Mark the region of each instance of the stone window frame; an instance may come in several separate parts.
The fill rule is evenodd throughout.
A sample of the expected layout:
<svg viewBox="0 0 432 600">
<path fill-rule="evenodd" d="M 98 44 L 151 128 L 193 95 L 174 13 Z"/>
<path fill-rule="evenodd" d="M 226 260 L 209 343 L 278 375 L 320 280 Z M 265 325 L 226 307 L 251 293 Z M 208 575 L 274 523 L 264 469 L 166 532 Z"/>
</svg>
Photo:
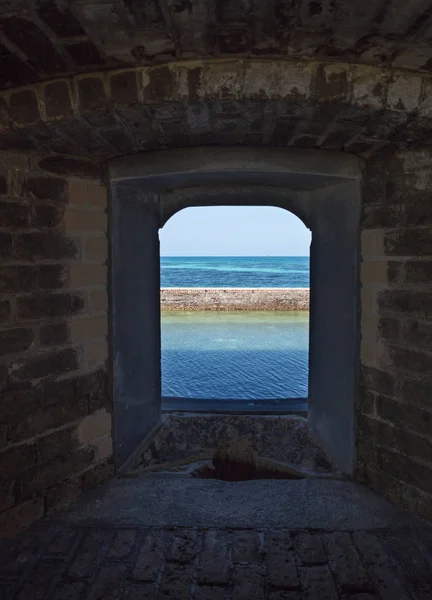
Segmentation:
<svg viewBox="0 0 432 600">
<path fill-rule="evenodd" d="M 358 157 L 337 152 L 278 148 L 222 147 L 191 148 L 161 151 L 114 159 L 109 164 L 110 196 L 109 221 L 110 253 L 110 288 L 111 356 L 114 408 L 115 453 L 118 469 L 127 468 L 161 424 L 162 414 L 160 343 L 160 279 L 159 228 L 176 212 L 190 206 L 227 205 L 268 205 L 286 208 L 300 218 L 312 232 L 311 255 L 308 423 L 313 434 L 343 472 L 352 476 L 355 464 L 355 410 L 360 364 L 360 233 L 362 162 Z"/>
</svg>

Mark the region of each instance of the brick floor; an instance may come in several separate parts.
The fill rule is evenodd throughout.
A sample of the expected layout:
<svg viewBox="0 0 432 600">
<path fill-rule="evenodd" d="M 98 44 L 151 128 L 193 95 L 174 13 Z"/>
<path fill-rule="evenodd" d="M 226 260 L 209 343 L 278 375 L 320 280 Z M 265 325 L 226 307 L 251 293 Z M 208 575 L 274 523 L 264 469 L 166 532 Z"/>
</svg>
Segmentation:
<svg viewBox="0 0 432 600">
<path fill-rule="evenodd" d="M 317 532 L 311 531 L 170 528 L 156 529 L 75 526 L 60 521 L 43 525 L 36 530 L 0 546 L 0 600 L 284 600 L 432 600 L 432 532 L 427 529 Z"/>
</svg>

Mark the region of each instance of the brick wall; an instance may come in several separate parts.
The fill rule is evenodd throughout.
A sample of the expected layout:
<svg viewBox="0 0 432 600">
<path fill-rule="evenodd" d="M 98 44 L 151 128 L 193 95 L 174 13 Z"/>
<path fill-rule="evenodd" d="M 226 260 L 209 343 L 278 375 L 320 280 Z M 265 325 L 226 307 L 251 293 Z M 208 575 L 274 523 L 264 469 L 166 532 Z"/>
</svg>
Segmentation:
<svg viewBox="0 0 432 600">
<path fill-rule="evenodd" d="M 0 170 L 0 514 L 0 532 L 4 535 L 12 534 L 50 511 L 76 497 L 82 489 L 106 477 L 112 470 L 111 408 L 107 382 L 107 281 L 106 189 L 96 181 L 52 176 L 39 169 L 35 160 L 21 156 L 16 164 L 13 158 L 0 158 L 6 166 Z"/>
<path fill-rule="evenodd" d="M 362 238 L 362 342 L 361 347 L 362 377 L 357 426 L 358 476 L 363 481 L 392 500 L 413 511 L 432 518 L 432 286 L 432 151 L 425 150 L 380 157 L 369 161 L 365 173 L 365 201 Z"/>
</svg>

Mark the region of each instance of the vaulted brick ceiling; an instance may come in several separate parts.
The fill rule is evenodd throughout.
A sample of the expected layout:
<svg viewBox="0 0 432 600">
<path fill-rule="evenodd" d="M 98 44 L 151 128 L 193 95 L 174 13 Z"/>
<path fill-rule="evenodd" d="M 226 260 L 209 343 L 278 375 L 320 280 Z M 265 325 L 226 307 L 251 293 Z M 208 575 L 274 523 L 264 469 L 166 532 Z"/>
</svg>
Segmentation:
<svg viewBox="0 0 432 600">
<path fill-rule="evenodd" d="M 399 67 L 428 72 L 432 70 L 432 1 L 427 0 L 107 0 L 0 0 L 0 90 L 68 73 L 76 73 L 103 68 L 128 66 L 202 57 L 232 56 L 309 57 Z"/>
</svg>

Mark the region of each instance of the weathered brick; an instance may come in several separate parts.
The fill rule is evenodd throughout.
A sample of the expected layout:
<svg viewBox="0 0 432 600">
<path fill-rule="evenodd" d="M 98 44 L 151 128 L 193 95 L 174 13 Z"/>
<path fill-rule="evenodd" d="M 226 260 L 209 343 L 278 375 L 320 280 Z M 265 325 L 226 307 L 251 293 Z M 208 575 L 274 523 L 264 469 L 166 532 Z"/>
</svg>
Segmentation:
<svg viewBox="0 0 432 600">
<path fill-rule="evenodd" d="M 73 481 L 65 481 L 58 484 L 48 490 L 45 495 L 45 507 L 46 513 L 68 506 L 71 503 L 78 498 L 82 491 L 82 481 L 78 478 Z"/>
<path fill-rule="evenodd" d="M 107 600 L 117 600 L 123 597 L 123 590 L 125 586 L 126 574 L 126 564 L 117 563 L 116 564 L 104 565 L 101 568 L 91 588 L 88 598 L 90 600 L 99 600 L 103 598 Z"/>
<path fill-rule="evenodd" d="M 384 316 L 379 318 L 378 327 L 378 333 L 380 338 L 386 340 L 391 340 L 395 341 L 399 340 L 401 336 L 402 326 L 400 319 Z"/>
<path fill-rule="evenodd" d="M 266 535 L 268 582 L 271 587 L 282 589 L 297 589 L 300 585 L 297 568 L 296 564 L 292 538 L 288 531 L 281 533 L 270 533 Z"/>
<path fill-rule="evenodd" d="M 123 599 L 126 600 L 154 600 L 157 596 L 157 590 L 155 584 L 143 584 L 131 583 L 126 586 Z"/>
<path fill-rule="evenodd" d="M 13 387 L 2 392 L 1 403 L 1 412 L 0 421 L 7 421 L 11 424 L 17 419 L 24 419 L 26 415 L 33 411 L 36 407 L 39 401 L 40 390 L 38 388 L 30 386 L 27 382 L 22 385 Z"/>
<path fill-rule="evenodd" d="M 8 184 L 7 177 L 1 174 L 0 175 L 0 195 L 7 195 L 8 191 Z"/>
<path fill-rule="evenodd" d="M 27 204 L 15 202 L 0 202 L 0 223 L 2 227 L 17 228 L 26 228 L 29 224 L 29 207 Z"/>
<path fill-rule="evenodd" d="M 432 493 L 432 467 L 421 463 L 411 458 L 396 452 L 383 448 L 378 448 L 378 460 L 380 468 L 385 472 L 389 474 L 396 479 L 404 481 L 409 484 L 419 488 L 429 493 Z"/>
<path fill-rule="evenodd" d="M 419 257 L 432 255 L 432 229 L 422 228 L 411 228 L 397 231 L 387 232 L 385 235 L 384 242 L 385 254 L 394 256 L 415 256 Z"/>
<path fill-rule="evenodd" d="M 430 428 L 432 420 L 432 413 L 415 406 L 411 403 L 407 404 L 401 402 L 384 396 L 377 396 L 376 406 L 378 416 L 383 419 L 388 421 L 401 428 L 408 428 L 421 434 L 430 435 Z"/>
<path fill-rule="evenodd" d="M 32 261 L 39 259 L 57 260 L 77 258 L 79 251 L 75 240 L 66 236 L 58 231 L 53 230 L 45 232 L 35 232 L 17 235 L 16 240 L 16 259 Z"/>
<path fill-rule="evenodd" d="M 0 303 L 0 323 L 7 323 L 10 321 L 11 313 L 11 305 L 9 300 L 1 300 Z"/>
<path fill-rule="evenodd" d="M 203 547 L 201 553 L 201 564 L 198 573 L 198 579 L 199 583 L 209 585 L 213 584 L 224 585 L 228 584 L 228 537 L 226 532 L 213 530 L 209 530 L 204 533 Z"/>
<path fill-rule="evenodd" d="M 45 325 L 40 328 L 40 344 L 43 346 L 47 346 L 62 345 L 68 343 L 70 340 L 70 327 L 68 322 L 62 322 L 54 324 Z"/>
<path fill-rule="evenodd" d="M 146 582 L 155 582 L 163 563 L 166 544 L 166 539 L 156 533 L 150 532 L 146 534 L 140 549 L 133 571 L 133 578 L 139 581 Z"/>
<path fill-rule="evenodd" d="M 133 104 L 138 102 L 138 94 L 137 75 L 135 71 L 129 71 L 131 72 L 126 72 L 115 74 L 110 78 L 111 97 L 114 103 L 120 105 L 124 105 Z"/>
<path fill-rule="evenodd" d="M 405 320 L 403 326 L 403 340 L 419 348 L 423 348 L 432 352 L 432 323 L 421 322 L 413 320 Z"/>
<path fill-rule="evenodd" d="M 232 557 L 233 563 L 250 564 L 259 564 L 263 558 L 263 554 L 261 550 L 261 542 L 258 533 L 255 531 L 237 531 L 233 534 Z"/>
<path fill-rule="evenodd" d="M 167 561 L 183 564 L 189 564 L 193 562 L 196 555 L 197 535 L 196 531 L 185 531 L 183 532 L 173 533 L 173 537 L 169 546 L 167 553 Z"/>
<path fill-rule="evenodd" d="M 100 365 L 105 362 L 108 358 L 108 341 L 104 338 L 88 341 L 85 345 L 85 355 L 87 359 L 89 367 L 93 367 L 95 365 Z"/>
<path fill-rule="evenodd" d="M 315 565 L 326 564 L 327 560 L 321 536 L 318 534 L 300 533 L 295 538 L 295 548 L 301 564 L 306 566 Z"/>
<path fill-rule="evenodd" d="M 386 347 L 386 356 L 382 358 L 383 364 L 390 365 L 396 372 L 401 371 L 405 371 L 416 374 L 421 374 L 432 371 L 432 353 L 389 344 Z"/>
<path fill-rule="evenodd" d="M 111 433 L 112 421 L 111 416 L 106 409 L 102 409 L 84 418 L 78 426 L 76 433 L 79 444 L 86 445 L 94 439 L 106 433 Z"/>
<path fill-rule="evenodd" d="M 10 113 L 13 120 L 20 125 L 24 125 L 36 122 L 40 119 L 40 115 L 36 96 L 33 90 L 22 90 L 11 94 L 10 101 Z"/>
<path fill-rule="evenodd" d="M 324 543 L 329 559 L 329 565 L 341 588 L 345 592 L 354 593 L 373 592 L 366 571 L 361 562 L 361 560 L 349 534 L 344 532 L 324 534 L 323 539 Z"/>
<path fill-rule="evenodd" d="M 107 108 L 107 99 L 104 91 L 102 79 L 95 77 L 79 79 L 78 84 L 78 89 L 80 106 L 80 110 L 85 111 L 89 111 L 100 108 Z"/>
<path fill-rule="evenodd" d="M 397 289 L 382 290 L 378 295 L 378 304 L 380 308 L 388 311 L 400 313 L 407 315 L 418 315 L 424 318 L 428 318 L 432 313 L 432 293 L 425 291 L 421 291 Z"/>
<path fill-rule="evenodd" d="M 22 445 L 13 447 L 0 452 L 0 476 L 6 478 L 15 476 L 20 473 L 29 469 L 36 464 L 35 444 L 24 444 Z"/>
<path fill-rule="evenodd" d="M 333 578 L 328 566 L 311 566 L 306 568 L 304 567 L 299 569 L 302 591 L 302 599 L 307 600 L 315 600 L 319 598 L 327 600 L 338 600 L 338 595 Z"/>
<path fill-rule="evenodd" d="M 64 211 L 62 206 L 58 206 L 51 204 L 35 204 L 30 207 L 30 221 L 31 227 L 38 229 L 48 229 L 55 228 L 62 224 Z"/>
<path fill-rule="evenodd" d="M 136 532 L 133 530 L 129 530 L 121 530 L 116 532 L 114 540 L 107 553 L 106 557 L 110 559 L 127 559 L 131 554 L 134 548 L 136 540 Z"/>
<path fill-rule="evenodd" d="M 83 296 L 78 293 L 53 293 L 51 294 L 37 294 L 19 297 L 17 301 L 17 315 L 19 320 L 36 320 L 51 317 L 56 317 L 71 316 L 80 313 L 85 308 L 85 300 Z"/>
<path fill-rule="evenodd" d="M 71 180 L 69 183 L 69 205 L 82 205 L 99 209 L 104 210 L 107 204 L 107 188 L 103 185 L 83 180 Z"/>
<path fill-rule="evenodd" d="M 44 516 L 44 498 L 38 497 L 19 504 L 1 513 L 0 514 L 0 534 L 1 538 L 6 538 L 14 536 L 18 533 L 26 528 L 36 521 Z M 36 598 L 31 590 L 31 597 Z"/>
<path fill-rule="evenodd" d="M 51 596 L 52 600 L 78 600 L 81 598 L 83 598 L 86 591 L 86 584 L 81 581 L 68 581 L 62 580 L 56 587 L 53 592 Z"/>
<path fill-rule="evenodd" d="M 0 258 L 5 259 L 9 259 L 12 257 L 13 245 L 13 238 L 11 234 L 4 232 L 0 232 Z"/>
<path fill-rule="evenodd" d="M 51 461 L 37 466 L 25 473 L 21 478 L 20 491 L 21 497 L 26 498 L 31 497 L 35 494 L 43 494 L 52 488 L 62 483 L 74 475 L 83 471 L 93 463 L 94 459 L 94 452 L 90 447 L 61 455 L 57 456 Z"/>
<path fill-rule="evenodd" d="M 76 431 L 76 427 L 68 427 L 68 428 L 48 433 L 48 434 L 38 438 L 35 443 L 36 445 L 37 463 L 43 463 L 57 456 L 73 451 L 78 445 Z"/>
<path fill-rule="evenodd" d="M 47 200 L 64 204 L 67 200 L 67 183 L 64 179 L 48 177 L 30 177 L 24 181 L 23 187 L 23 191 L 25 195 L 41 200 Z"/>
<path fill-rule="evenodd" d="M 406 262 L 405 267 L 405 281 L 408 283 L 429 284 L 432 279 L 432 261 L 419 261 L 411 260 Z"/>
<path fill-rule="evenodd" d="M 16 480 L 12 479 L 3 479 L 0 482 L 0 513 L 12 507 L 16 504 Z"/>
<path fill-rule="evenodd" d="M 403 377 L 401 383 L 401 389 L 402 399 L 407 403 L 417 407 L 432 408 L 432 377 L 426 375 L 413 379 L 415 378 Z"/>
<path fill-rule="evenodd" d="M 83 159 L 67 158 L 60 156 L 53 157 L 48 157 L 41 160 L 39 164 L 40 168 L 48 172 L 59 175 L 69 176 L 71 175 L 79 177 L 86 177 L 98 179 L 102 176 L 101 169 L 98 165 Z"/>
<path fill-rule="evenodd" d="M 160 585 L 158 598 L 162 600 L 171 600 L 172 598 L 176 598 L 176 600 L 189 600 L 191 596 L 191 589 L 193 578 L 193 567 L 190 565 L 180 565 L 172 563 L 168 563 L 165 567 L 162 576 Z"/>
<path fill-rule="evenodd" d="M 37 282 L 39 288 L 46 290 L 53 290 L 60 289 L 67 286 L 69 283 L 69 269 L 68 265 L 60 264 L 55 264 L 53 265 L 41 265 L 38 267 Z"/>
<path fill-rule="evenodd" d="M 115 466 L 111 458 L 110 458 L 87 469 L 81 477 L 83 485 L 84 490 L 91 488 L 110 478 L 114 476 L 115 472 Z"/>
<path fill-rule="evenodd" d="M 72 116 L 72 105 L 68 83 L 64 81 L 58 81 L 47 84 L 44 88 L 46 114 L 48 118 L 56 118 L 62 116 Z"/>
<path fill-rule="evenodd" d="M 37 270 L 35 267 L 27 266 L 15 266 L 11 266 L 0 268 L 0 293 L 13 293 L 26 292 L 34 290 L 36 286 Z"/>
<path fill-rule="evenodd" d="M 232 576 L 234 584 L 232 595 L 233 600 L 264 600 L 265 596 L 264 591 L 264 571 L 254 566 L 243 566 L 235 565 Z"/>
<path fill-rule="evenodd" d="M 110 532 L 105 530 L 95 530 L 89 532 L 84 538 L 78 548 L 77 554 L 69 568 L 68 574 L 75 578 L 88 578 L 94 574 L 98 566 L 98 559 L 105 554 L 110 542 Z"/>
<path fill-rule="evenodd" d="M 16 353 L 23 352 L 31 348 L 35 339 L 35 333 L 33 329 L 21 327 L 21 328 L 8 329 L 0 331 L 0 355 L 6 356 L 11 353 Z"/>
<path fill-rule="evenodd" d="M 79 369 L 79 358 L 77 350 L 71 348 L 59 351 L 43 354 L 32 358 L 28 358 L 15 364 L 11 370 L 11 375 L 15 381 L 24 381 L 34 379 L 38 379 L 49 376 L 64 374 Z"/>
</svg>

